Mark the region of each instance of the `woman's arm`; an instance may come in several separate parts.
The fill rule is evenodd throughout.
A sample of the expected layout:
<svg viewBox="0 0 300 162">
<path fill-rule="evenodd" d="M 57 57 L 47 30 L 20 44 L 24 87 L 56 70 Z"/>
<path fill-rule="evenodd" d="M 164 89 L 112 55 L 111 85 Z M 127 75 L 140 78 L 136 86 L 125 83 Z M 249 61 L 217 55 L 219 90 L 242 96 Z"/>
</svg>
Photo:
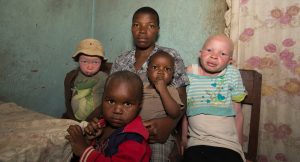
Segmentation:
<svg viewBox="0 0 300 162">
<path fill-rule="evenodd" d="M 145 127 L 148 129 L 149 135 L 149 143 L 165 143 L 172 131 L 175 127 L 177 123 L 177 120 L 175 120 L 167 116 L 167 117 L 151 119 L 143 122 Z"/>
</svg>

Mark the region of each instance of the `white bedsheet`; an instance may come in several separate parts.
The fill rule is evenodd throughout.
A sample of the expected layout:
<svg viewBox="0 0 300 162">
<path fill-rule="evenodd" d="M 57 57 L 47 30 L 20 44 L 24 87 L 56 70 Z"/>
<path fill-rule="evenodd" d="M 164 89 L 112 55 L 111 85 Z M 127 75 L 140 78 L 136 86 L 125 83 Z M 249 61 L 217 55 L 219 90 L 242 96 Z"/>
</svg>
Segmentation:
<svg viewBox="0 0 300 162">
<path fill-rule="evenodd" d="M 31 162 L 44 162 L 48 161 L 59 162 L 69 161 L 72 154 L 71 147 L 67 140 L 64 138 L 67 133 L 66 129 L 72 124 L 78 124 L 78 122 L 72 120 L 64 119 L 59 119 L 39 113 L 35 112 L 29 110 L 19 106 L 14 103 L 6 103 L 0 102 L 0 162 L 22 162 L 26 161 Z"/>
</svg>

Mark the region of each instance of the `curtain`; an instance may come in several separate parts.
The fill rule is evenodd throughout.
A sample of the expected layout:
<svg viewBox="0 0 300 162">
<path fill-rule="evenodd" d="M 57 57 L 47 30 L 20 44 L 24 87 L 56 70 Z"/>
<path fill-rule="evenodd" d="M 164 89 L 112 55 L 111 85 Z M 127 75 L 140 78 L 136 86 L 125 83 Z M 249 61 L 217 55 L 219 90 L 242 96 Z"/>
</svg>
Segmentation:
<svg viewBox="0 0 300 162">
<path fill-rule="evenodd" d="M 260 162 L 300 162 L 300 125 L 298 124 L 300 120 L 300 0 L 226 0 L 229 8 L 225 15 L 226 25 L 225 33 L 231 37 L 235 44 L 234 63 L 238 68 L 247 69 L 253 69 L 262 74 L 262 95 L 261 110 L 257 160 Z"/>
</svg>

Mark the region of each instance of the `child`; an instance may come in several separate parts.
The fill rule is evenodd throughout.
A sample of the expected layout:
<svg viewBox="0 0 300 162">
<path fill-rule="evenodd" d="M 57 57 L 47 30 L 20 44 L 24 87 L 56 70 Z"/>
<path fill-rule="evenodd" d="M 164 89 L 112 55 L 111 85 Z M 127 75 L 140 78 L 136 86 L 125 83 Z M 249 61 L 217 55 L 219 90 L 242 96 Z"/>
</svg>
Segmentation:
<svg viewBox="0 0 300 162">
<path fill-rule="evenodd" d="M 105 62 L 106 60 L 104 56 L 104 50 L 101 44 L 98 40 L 92 39 L 84 39 L 78 44 L 77 50 L 73 56 L 74 60 L 79 63 L 79 68 L 68 73 L 66 76 L 64 84 L 65 88 L 65 99 L 66 111 L 62 117 L 79 121 L 87 120 L 88 121 L 100 115 L 100 109 L 98 108 L 101 104 L 101 100 L 103 91 L 104 84 L 107 77 L 107 74 L 101 71 L 100 72 L 101 67 Z"/>
<path fill-rule="evenodd" d="M 183 122 L 183 143 L 187 142 L 187 148 L 184 153 L 184 162 L 191 162 L 198 161 L 205 162 L 226 162 L 241 162 L 245 160 L 241 145 L 242 141 L 242 136 L 243 116 L 240 103 L 246 95 L 245 89 L 243 85 L 239 70 L 230 65 L 232 59 L 233 47 L 233 43 L 229 38 L 224 35 L 215 35 L 207 39 L 200 53 L 199 66 L 195 65 L 192 65 L 187 68 L 190 84 L 187 89 L 187 94 L 188 104 L 186 113 L 188 121 Z M 187 140 L 187 126 L 188 128 L 189 137 Z"/>
<path fill-rule="evenodd" d="M 87 127 L 85 127 L 84 131 L 91 139 L 92 135 L 97 136 L 90 146 L 86 141 L 82 130 L 79 125 L 73 125 L 68 128 L 68 134 L 65 139 L 69 140 L 74 154 L 80 157 L 80 161 L 84 162 L 87 161 L 98 161 L 104 162 L 108 161 L 125 162 L 149 162 L 151 154 L 151 150 L 147 142 L 148 137 L 149 135 L 146 128 L 144 127 L 140 116 L 138 115 L 141 109 L 143 94 L 143 84 L 138 75 L 128 71 L 119 71 L 109 76 L 106 82 L 102 100 L 103 110 L 103 118 L 98 121 L 95 119 L 89 123 Z"/>
<path fill-rule="evenodd" d="M 145 121 L 152 119 L 165 117 L 168 116 L 173 119 L 177 119 L 182 112 L 181 112 L 184 108 L 179 96 L 177 89 L 174 86 L 170 85 L 173 77 L 174 71 L 174 58 L 169 54 L 163 51 L 158 51 L 150 57 L 148 64 L 147 73 L 149 84 L 144 85 L 144 94 L 143 107 L 140 114 L 144 122 Z M 159 162 L 168 161 L 168 157 L 171 152 L 174 145 L 174 138 L 171 134 L 165 143 L 156 143 L 151 140 L 149 140 L 152 153 L 151 162 L 155 161 Z M 152 127 L 148 125 L 147 129 L 151 131 Z"/>
</svg>

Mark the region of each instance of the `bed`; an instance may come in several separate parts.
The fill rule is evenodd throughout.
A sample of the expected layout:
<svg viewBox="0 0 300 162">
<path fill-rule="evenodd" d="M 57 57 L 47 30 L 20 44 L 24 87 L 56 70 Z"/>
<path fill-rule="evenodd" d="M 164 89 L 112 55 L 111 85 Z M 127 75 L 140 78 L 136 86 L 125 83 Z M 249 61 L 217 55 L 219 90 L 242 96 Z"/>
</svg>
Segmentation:
<svg viewBox="0 0 300 162">
<path fill-rule="evenodd" d="M 78 124 L 78 122 L 72 120 L 64 119 L 59 119 L 39 113 L 31 111 L 18 105 L 14 103 L 6 103 L 0 101 L 0 161 L 7 162 L 24 162 L 22 161 L 38 162 L 43 161 L 60 162 L 69 161 L 72 155 L 71 147 L 67 140 L 64 138 L 67 133 L 66 130 L 70 124 Z"/>
</svg>

